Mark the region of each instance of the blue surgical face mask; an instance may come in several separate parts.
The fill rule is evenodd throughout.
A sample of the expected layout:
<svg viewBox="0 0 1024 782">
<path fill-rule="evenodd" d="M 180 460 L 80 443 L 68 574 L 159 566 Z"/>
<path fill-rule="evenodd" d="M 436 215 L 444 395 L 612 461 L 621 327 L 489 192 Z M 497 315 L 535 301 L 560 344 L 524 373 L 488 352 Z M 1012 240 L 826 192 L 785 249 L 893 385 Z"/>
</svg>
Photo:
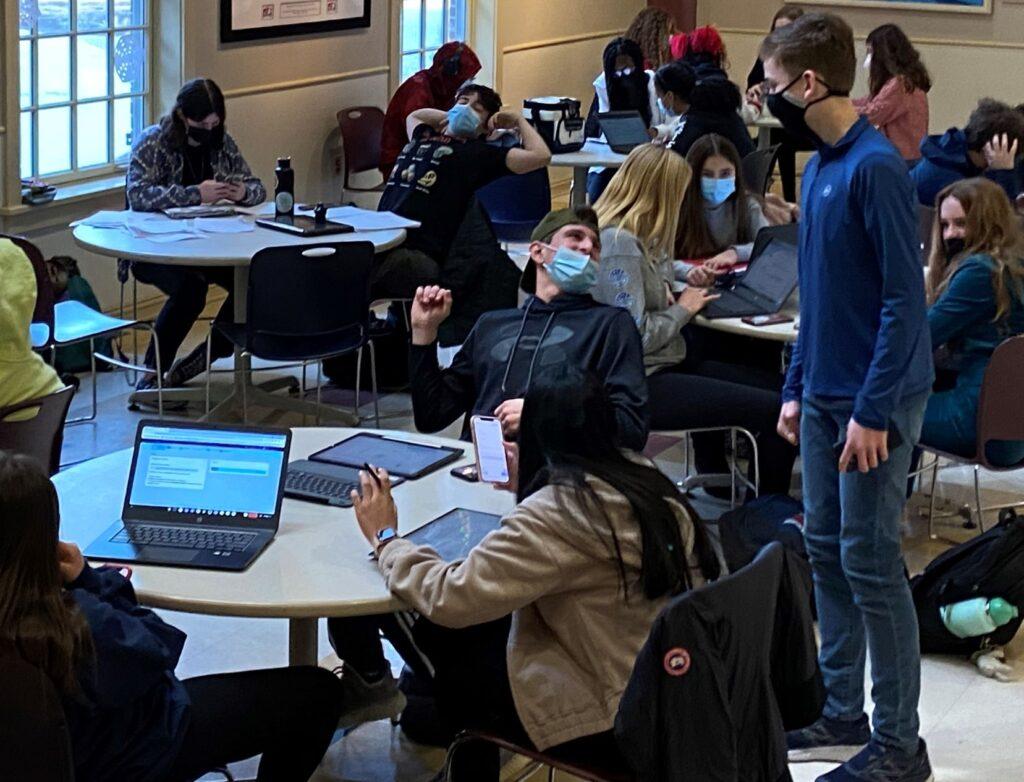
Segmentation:
<svg viewBox="0 0 1024 782">
<path fill-rule="evenodd" d="M 735 193 L 735 186 L 736 182 L 735 177 L 721 178 L 701 177 L 701 188 L 704 199 L 714 206 L 718 206 Z"/>
<path fill-rule="evenodd" d="M 475 136 L 479 133 L 480 119 L 476 112 L 467 104 L 456 103 L 447 113 L 448 122 L 447 133 L 452 136 L 465 137 Z"/>
<path fill-rule="evenodd" d="M 597 278 L 597 267 L 589 256 L 564 246 L 554 248 L 549 245 L 543 245 L 554 251 L 553 259 L 544 264 L 545 268 L 552 280 L 563 293 L 582 294 L 589 292 L 596 282 Z"/>
</svg>

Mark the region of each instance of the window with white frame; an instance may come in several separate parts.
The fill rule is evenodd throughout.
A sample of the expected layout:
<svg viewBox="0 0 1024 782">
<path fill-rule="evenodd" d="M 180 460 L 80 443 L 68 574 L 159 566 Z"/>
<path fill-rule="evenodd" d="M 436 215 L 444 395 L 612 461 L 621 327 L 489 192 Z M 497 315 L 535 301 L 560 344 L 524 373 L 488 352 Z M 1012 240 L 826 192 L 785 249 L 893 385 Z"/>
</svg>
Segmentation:
<svg viewBox="0 0 1024 782">
<path fill-rule="evenodd" d="M 430 65 L 437 49 L 446 42 L 456 40 L 465 40 L 468 0 L 402 0 L 400 24 L 400 43 L 401 47 L 400 64 L 401 81 L 405 80 L 420 70 Z"/>
<path fill-rule="evenodd" d="M 127 161 L 133 140 L 145 125 L 149 77 L 149 0 L 20 0 L 19 46 L 20 92 L 20 169 L 22 178 L 45 177 L 58 180 L 102 174 Z"/>
</svg>

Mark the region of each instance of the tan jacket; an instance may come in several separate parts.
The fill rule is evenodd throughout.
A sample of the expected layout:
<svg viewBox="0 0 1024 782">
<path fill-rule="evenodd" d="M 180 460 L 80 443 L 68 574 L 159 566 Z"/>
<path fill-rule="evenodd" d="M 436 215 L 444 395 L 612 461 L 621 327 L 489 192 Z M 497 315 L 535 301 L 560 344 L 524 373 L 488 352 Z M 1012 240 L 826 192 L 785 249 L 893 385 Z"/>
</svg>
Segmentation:
<svg viewBox="0 0 1024 782">
<path fill-rule="evenodd" d="M 446 627 L 465 627 L 514 614 L 506 657 L 516 711 L 531 740 L 541 750 L 578 738 L 610 730 L 636 658 L 657 615 L 669 598 L 647 601 L 640 586 L 641 534 L 627 500 L 604 482 L 592 480 L 617 536 L 629 585 L 628 601 L 624 601 L 612 538 L 603 519 L 584 513 L 569 490 L 548 486 L 533 494 L 503 519 L 500 528 L 486 537 L 463 561 L 445 562 L 431 549 L 398 539 L 383 549 L 379 564 L 390 591 L 432 621 Z M 692 525 L 681 505 L 677 514 L 687 555 L 692 555 Z M 694 568 L 694 583 L 702 583 Z"/>
</svg>

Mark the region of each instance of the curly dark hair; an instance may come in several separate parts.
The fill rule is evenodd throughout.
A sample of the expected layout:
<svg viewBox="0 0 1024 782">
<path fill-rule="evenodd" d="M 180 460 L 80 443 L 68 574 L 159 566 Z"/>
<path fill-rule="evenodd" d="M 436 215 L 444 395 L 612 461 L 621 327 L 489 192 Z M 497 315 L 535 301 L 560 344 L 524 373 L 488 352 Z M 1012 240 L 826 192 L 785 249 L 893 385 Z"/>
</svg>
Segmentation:
<svg viewBox="0 0 1024 782">
<path fill-rule="evenodd" d="M 655 7 L 647 7 L 640 11 L 634 18 L 626 32 L 625 37 L 639 44 L 643 52 L 645 66 L 655 70 L 672 59 L 668 39 L 676 27 L 674 18 L 665 10 Z"/>
<path fill-rule="evenodd" d="M 501 110 L 502 102 L 502 98 L 496 91 L 489 87 L 473 83 L 467 83 L 460 87 L 456 93 L 456 100 L 465 95 L 475 95 L 477 100 L 487 113 L 488 117 L 484 118 L 484 123 Z"/>
<path fill-rule="evenodd" d="M 978 152 L 995 136 L 1005 134 L 1009 137 L 1010 144 L 1016 139 L 1019 148 L 1024 148 L 1024 116 L 1017 110 L 1005 103 L 991 98 L 982 98 L 972 113 L 963 129 L 969 150 Z"/>
<path fill-rule="evenodd" d="M 872 97 L 876 96 L 890 79 L 897 77 L 901 78 L 908 92 L 918 89 L 927 93 L 931 87 L 931 79 L 925 66 L 921 61 L 919 53 L 899 26 L 893 24 L 884 24 L 874 29 L 867 37 L 866 44 L 871 47 L 871 63 L 869 73 L 869 92 Z"/>
</svg>

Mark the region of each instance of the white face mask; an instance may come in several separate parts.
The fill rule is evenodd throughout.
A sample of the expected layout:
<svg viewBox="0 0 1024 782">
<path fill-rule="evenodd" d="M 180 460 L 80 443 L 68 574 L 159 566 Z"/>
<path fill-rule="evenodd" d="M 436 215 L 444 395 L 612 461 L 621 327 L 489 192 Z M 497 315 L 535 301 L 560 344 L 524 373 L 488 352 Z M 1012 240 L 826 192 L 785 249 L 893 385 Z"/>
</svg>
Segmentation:
<svg viewBox="0 0 1024 782">
<path fill-rule="evenodd" d="M 868 53 L 864 60 L 863 66 L 865 70 L 870 70 L 872 59 L 872 54 Z"/>
</svg>

